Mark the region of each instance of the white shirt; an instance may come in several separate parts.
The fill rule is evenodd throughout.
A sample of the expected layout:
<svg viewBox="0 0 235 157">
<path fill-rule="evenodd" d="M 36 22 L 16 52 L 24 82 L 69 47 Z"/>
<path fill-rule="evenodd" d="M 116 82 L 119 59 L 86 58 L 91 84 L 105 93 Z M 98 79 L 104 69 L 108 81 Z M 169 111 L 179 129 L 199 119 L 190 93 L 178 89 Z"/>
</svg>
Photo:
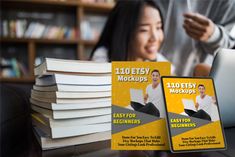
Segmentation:
<svg viewBox="0 0 235 157">
<path fill-rule="evenodd" d="M 198 110 L 202 109 L 203 110 L 209 114 L 210 116 L 211 112 L 211 106 L 213 102 L 211 97 L 207 95 L 206 94 L 204 98 L 199 97 L 201 96 L 199 94 L 196 98 L 196 101 L 199 105 Z"/>
<path fill-rule="evenodd" d="M 165 39 L 160 52 L 169 60 L 174 64 L 176 68 L 175 73 L 178 75 L 192 75 L 194 66 L 200 62 L 204 62 L 204 60 L 209 53 L 214 54 L 220 47 L 225 48 L 230 48 L 234 47 L 235 43 L 235 37 L 230 33 L 235 22 L 235 16 L 234 12 L 235 8 L 235 0 L 171 0 L 157 0 L 158 4 L 163 7 L 161 7 L 166 16 L 164 23 L 164 29 Z M 215 30 L 210 39 L 206 42 L 199 42 L 194 40 L 186 34 L 184 29 L 182 26 L 184 22 L 184 18 L 183 14 L 188 12 L 194 12 L 199 13 L 211 19 L 216 25 Z"/>
<path fill-rule="evenodd" d="M 160 117 L 162 118 L 166 117 L 165 114 L 165 110 L 164 106 L 165 108 L 163 101 L 163 96 L 162 91 L 161 84 L 157 84 L 159 85 L 155 88 L 152 87 L 152 84 L 149 84 L 146 88 L 146 93 L 148 96 L 147 103 L 150 102 L 154 104 L 159 111 L 160 113 Z"/>
<path fill-rule="evenodd" d="M 108 54 L 106 53 L 108 53 L 106 48 L 104 47 L 99 47 L 94 53 L 94 55 L 93 55 L 91 60 L 97 62 L 108 62 Z"/>
<path fill-rule="evenodd" d="M 157 53 L 157 60 L 155 61 L 162 62 L 169 62 L 169 60 L 165 59 L 167 58 L 162 55 L 163 54 Z M 171 74 L 174 75 L 175 75 L 175 67 L 171 62 Z"/>
</svg>

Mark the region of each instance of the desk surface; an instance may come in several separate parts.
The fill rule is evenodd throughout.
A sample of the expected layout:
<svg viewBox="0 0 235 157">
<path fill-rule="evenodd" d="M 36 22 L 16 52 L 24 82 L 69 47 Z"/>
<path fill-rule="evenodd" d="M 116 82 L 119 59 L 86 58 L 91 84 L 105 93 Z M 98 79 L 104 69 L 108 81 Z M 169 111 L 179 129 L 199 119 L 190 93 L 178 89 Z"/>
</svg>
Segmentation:
<svg viewBox="0 0 235 157">
<path fill-rule="evenodd" d="M 7 156 L 23 157 L 79 157 L 133 157 L 186 157 L 234 157 L 235 153 L 235 127 L 233 128 L 229 128 L 225 129 L 225 133 L 228 146 L 228 149 L 225 151 L 216 151 L 193 153 L 181 153 L 173 154 L 169 152 L 163 151 L 112 151 L 110 148 L 110 141 L 97 142 L 97 143 L 90 145 L 89 144 L 85 145 L 81 145 L 73 146 L 62 148 L 52 150 L 42 151 L 39 144 L 37 142 L 35 137 L 31 134 L 26 145 L 17 147 L 16 149 L 11 151 L 12 155 L 8 154 Z"/>
</svg>

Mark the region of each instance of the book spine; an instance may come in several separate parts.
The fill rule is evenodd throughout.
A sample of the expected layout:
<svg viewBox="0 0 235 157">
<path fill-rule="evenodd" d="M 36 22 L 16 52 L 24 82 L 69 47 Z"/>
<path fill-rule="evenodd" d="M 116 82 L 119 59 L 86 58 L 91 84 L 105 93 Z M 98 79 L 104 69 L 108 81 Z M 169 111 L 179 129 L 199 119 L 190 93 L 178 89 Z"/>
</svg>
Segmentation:
<svg viewBox="0 0 235 157">
<path fill-rule="evenodd" d="M 11 61 L 14 73 L 15 78 L 16 77 L 20 77 L 20 72 L 18 64 L 16 58 L 12 58 Z"/>
<path fill-rule="evenodd" d="M 9 32 L 8 21 L 7 20 L 3 20 L 3 36 L 5 37 L 9 36 Z"/>
</svg>

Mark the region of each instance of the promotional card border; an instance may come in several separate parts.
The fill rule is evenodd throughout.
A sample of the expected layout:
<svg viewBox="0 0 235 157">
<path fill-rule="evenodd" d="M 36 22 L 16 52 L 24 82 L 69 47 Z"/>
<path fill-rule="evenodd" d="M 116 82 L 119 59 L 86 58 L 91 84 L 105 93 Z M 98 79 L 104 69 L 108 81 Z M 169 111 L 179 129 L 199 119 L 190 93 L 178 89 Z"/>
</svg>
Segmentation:
<svg viewBox="0 0 235 157">
<path fill-rule="evenodd" d="M 175 153 L 196 152 L 214 151 L 217 150 L 226 150 L 227 148 L 227 144 L 224 131 L 223 123 L 221 117 L 218 101 L 218 100 L 217 96 L 214 82 L 213 78 L 208 76 L 209 77 L 188 77 L 170 76 L 162 76 L 161 79 L 161 83 L 163 92 L 164 102 L 166 114 L 167 128 L 168 134 L 168 138 L 171 152 Z M 165 78 L 182 79 L 203 79 L 212 80 L 213 87 L 216 99 L 218 110 L 220 121 L 223 137 L 225 146 L 223 147 L 225 148 L 216 148 L 202 149 L 184 150 L 174 150 L 173 147 L 172 138 L 170 130 L 170 125 L 169 121 L 168 112 L 166 101 L 165 92 L 163 81 Z"/>
</svg>

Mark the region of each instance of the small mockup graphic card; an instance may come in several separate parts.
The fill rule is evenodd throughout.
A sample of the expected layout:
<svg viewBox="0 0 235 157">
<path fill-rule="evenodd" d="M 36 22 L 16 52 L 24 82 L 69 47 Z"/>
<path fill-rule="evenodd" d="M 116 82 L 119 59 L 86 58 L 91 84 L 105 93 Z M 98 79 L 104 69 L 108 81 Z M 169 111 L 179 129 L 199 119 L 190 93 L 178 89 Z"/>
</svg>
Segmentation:
<svg viewBox="0 0 235 157">
<path fill-rule="evenodd" d="M 213 79 L 211 78 L 200 78 L 178 77 L 166 77 L 161 78 L 162 85 L 166 109 L 167 123 L 168 132 L 170 143 L 170 147 L 172 152 L 194 151 L 202 151 L 218 149 L 226 149 L 226 144 L 223 129 L 221 122 L 219 111 L 219 107 L 214 86 Z"/>
</svg>

